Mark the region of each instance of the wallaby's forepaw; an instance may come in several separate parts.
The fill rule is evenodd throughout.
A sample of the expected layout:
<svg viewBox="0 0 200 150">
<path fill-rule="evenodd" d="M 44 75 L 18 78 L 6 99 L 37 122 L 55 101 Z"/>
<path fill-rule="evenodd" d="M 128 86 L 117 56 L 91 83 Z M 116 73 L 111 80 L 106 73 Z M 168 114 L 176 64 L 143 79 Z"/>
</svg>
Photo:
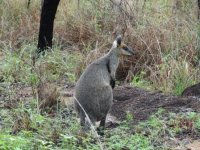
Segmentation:
<svg viewBox="0 0 200 150">
<path fill-rule="evenodd" d="M 113 90 L 115 87 L 115 79 L 113 79 L 111 78 L 110 84 Z"/>
</svg>

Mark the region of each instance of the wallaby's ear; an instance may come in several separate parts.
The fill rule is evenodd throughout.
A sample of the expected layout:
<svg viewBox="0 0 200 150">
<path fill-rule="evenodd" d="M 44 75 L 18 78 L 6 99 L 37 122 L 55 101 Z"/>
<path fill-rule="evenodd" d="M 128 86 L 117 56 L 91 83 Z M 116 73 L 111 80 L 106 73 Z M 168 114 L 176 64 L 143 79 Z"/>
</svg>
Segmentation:
<svg viewBox="0 0 200 150">
<path fill-rule="evenodd" d="M 120 46 L 121 44 L 122 39 L 121 35 L 118 35 L 116 39 L 117 43 L 117 46 Z"/>
</svg>

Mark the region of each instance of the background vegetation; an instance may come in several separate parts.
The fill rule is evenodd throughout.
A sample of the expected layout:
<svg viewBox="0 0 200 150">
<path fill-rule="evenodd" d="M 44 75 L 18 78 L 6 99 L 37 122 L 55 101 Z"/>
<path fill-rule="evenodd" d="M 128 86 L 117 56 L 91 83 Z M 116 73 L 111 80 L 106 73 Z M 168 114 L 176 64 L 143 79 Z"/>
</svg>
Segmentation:
<svg viewBox="0 0 200 150">
<path fill-rule="evenodd" d="M 56 118 L 45 114 L 41 115 L 38 111 L 39 103 L 36 92 L 39 83 L 50 82 L 57 86 L 58 90 L 62 90 L 73 85 L 86 65 L 109 50 L 111 43 L 117 33 L 121 33 L 127 45 L 128 45 L 137 51 L 137 56 L 130 58 L 122 58 L 118 73 L 118 78 L 120 82 L 129 82 L 136 86 L 180 95 L 184 88 L 200 81 L 200 28 L 199 21 L 197 17 L 198 11 L 197 1 L 181 0 L 154 0 L 150 1 L 142 0 L 124 0 L 120 1 L 116 0 L 102 0 L 94 1 L 90 0 L 80 1 L 63 0 L 60 3 L 56 17 L 54 35 L 54 48 L 44 56 L 37 59 L 35 66 L 33 66 L 33 58 L 35 54 L 38 35 L 40 8 L 41 4 L 40 1 L 32 0 L 29 8 L 27 8 L 28 0 L 8 0 L 0 2 L 0 94 L 0 149 L 92 149 L 99 149 L 99 144 L 108 149 L 169 149 L 171 145 L 165 145 L 158 139 L 164 135 L 174 136 L 184 130 L 177 124 L 177 118 L 172 115 L 170 122 L 162 119 L 162 111 L 155 115 L 146 122 L 140 124 L 132 129 L 129 124 L 130 115 L 118 128 L 112 130 L 108 130 L 101 144 L 96 140 L 92 134 L 85 137 L 79 133 L 79 126 L 74 113 L 71 113 L 71 108 L 64 108 L 60 106 L 56 108 Z M 195 123 L 195 130 L 200 130 L 200 125 L 199 114 L 192 113 L 185 116 L 179 115 L 178 118 L 184 117 Z"/>
</svg>

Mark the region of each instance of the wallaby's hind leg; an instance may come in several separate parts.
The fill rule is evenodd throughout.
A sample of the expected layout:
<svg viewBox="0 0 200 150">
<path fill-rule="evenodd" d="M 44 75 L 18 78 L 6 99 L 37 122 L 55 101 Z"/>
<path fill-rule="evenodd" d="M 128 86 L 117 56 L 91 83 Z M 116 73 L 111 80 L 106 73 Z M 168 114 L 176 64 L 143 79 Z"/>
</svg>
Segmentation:
<svg viewBox="0 0 200 150">
<path fill-rule="evenodd" d="M 92 116 L 88 116 L 90 120 L 89 121 L 87 117 L 86 122 L 86 126 L 88 130 L 93 128 L 91 128 L 91 126 L 95 126 L 95 120 Z"/>
<path fill-rule="evenodd" d="M 106 116 L 102 118 L 100 122 L 100 127 L 101 127 L 105 128 L 106 118 Z"/>
<path fill-rule="evenodd" d="M 105 125 L 106 121 L 106 116 L 101 119 L 99 127 L 97 129 L 98 134 L 103 136 L 104 134 Z"/>
<path fill-rule="evenodd" d="M 82 128 L 84 131 L 88 131 L 91 127 L 91 125 L 95 126 L 95 119 L 93 117 L 89 117 L 90 121 L 89 122 L 87 117 L 86 119 L 86 116 L 83 111 L 80 115 L 80 123 L 82 127 Z"/>
</svg>

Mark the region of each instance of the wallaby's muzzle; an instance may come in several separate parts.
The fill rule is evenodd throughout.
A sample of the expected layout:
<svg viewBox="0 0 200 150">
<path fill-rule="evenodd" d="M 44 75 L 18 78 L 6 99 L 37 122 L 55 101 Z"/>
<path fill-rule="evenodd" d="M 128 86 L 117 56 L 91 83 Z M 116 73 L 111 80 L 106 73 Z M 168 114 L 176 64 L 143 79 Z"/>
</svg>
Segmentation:
<svg viewBox="0 0 200 150">
<path fill-rule="evenodd" d="M 124 45 L 122 48 L 122 53 L 125 55 L 135 55 L 135 51 L 134 51 L 130 48 L 128 46 Z"/>
</svg>

